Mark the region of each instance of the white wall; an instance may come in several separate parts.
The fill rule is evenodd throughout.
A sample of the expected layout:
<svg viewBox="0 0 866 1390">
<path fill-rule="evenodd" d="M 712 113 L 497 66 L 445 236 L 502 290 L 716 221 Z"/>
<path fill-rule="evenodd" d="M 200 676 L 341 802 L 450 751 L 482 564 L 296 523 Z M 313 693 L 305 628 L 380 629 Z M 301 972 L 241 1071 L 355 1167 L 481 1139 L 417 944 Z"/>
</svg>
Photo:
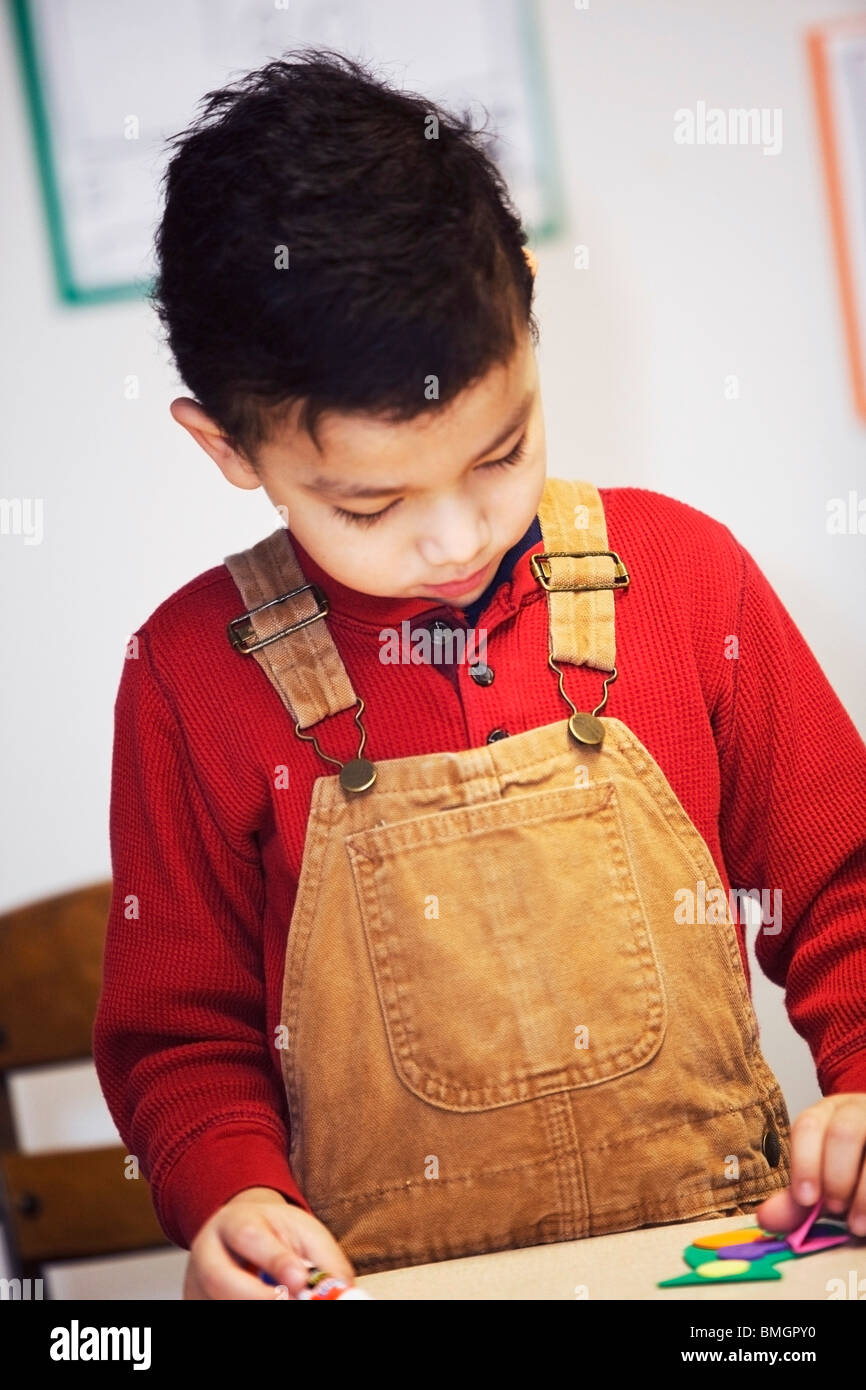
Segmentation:
<svg viewBox="0 0 866 1390">
<path fill-rule="evenodd" d="M 566 0 L 539 0 L 543 41 L 570 225 L 561 241 L 539 247 L 540 352 L 551 474 L 589 477 L 601 485 L 644 485 L 680 498 L 725 521 L 758 561 L 797 621 L 861 732 L 866 733 L 866 693 L 857 677 L 863 663 L 863 538 L 825 534 L 826 500 L 862 486 L 866 428 L 853 416 L 803 33 L 807 25 L 866 10 L 862 0 L 839 7 L 834 0 L 617 0 L 576 11 Z M 109 876 L 107 820 L 113 707 L 126 637 L 175 587 L 271 530 L 274 516 L 264 495 L 235 491 L 168 415 L 168 401 L 182 390 L 158 341 L 158 324 L 143 304 L 67 310 L 56 301 L 34 159 L 6 10 L 0 38 L 0 179 L 5 205 L 0 273 L 4 306 L 2 495 L 44 498 L 46 538 L 40 547 L 1 537 L 4 582 L 0 624 L 3 689 L 3 907 Z M 89 1065 L 15 1084 L 25 1145 L 112 1143 L 116 1137 Z M 702 101 L 717 106 L 782 108 L 783 148 L 775 157 L 753 147 L 680 147 L 673 142 L 673 111 Z M 782 1081 L 792 1114 L 819 1096 L 809 1052 L 787 1023 L 781 994 L 758 974 L 755 997 L 767 1056 Z M 59 1296 L 177 1297 L 184 1256 L 172 1253 L 112 1270 L 67 1274 L 53 1286 Z M 140 401 L 125 401 L 122 381 L 131 372 L 143 383 Z M 572 247 L 589 247 L 590 269 L 574 270 Z M 739 377 L 740 399 L 724 398 L 727 375 Z"/>
</svg>

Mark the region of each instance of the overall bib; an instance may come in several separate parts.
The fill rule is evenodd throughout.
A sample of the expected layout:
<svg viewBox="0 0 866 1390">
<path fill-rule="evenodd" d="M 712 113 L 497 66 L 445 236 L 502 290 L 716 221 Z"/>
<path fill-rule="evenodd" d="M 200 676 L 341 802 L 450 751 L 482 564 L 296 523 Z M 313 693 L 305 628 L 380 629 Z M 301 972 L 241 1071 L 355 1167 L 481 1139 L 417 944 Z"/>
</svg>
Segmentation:
<svg viewBox="0 0 866 1390">
<path fill-rule="evenodd" d="M 361 1273 L 683 1220 L 743 1213 L 790 1181 L 790 1124 L 781 1088 L 761 1052 L 733 920 L 685 925 L 675 920 L 676 894 L 703 881 L 728 901 L 711 853 L 654 759 L 624 722 L 582 713 L 478 747 L 367 763 L 362 710 L 326 624 L 327 597 L 305 581 L 285 527 L 225 561 L 249 611 L 228 625 L 233 647 L 256 657 L 293 717 L 296 733 L 358 703 L 359 757 L 314 782 L 297 895 L 288 934 L 282 997 L 280 1058 L 291 1128 L 290 1164 L 302 1193 Z M 528 559 L 548 595 L 550 660 L 592 666 L 615 677 L 614 592 L 631 582 L 620 558 L 609 550 L 602 500 L 593 484 L 548 478 L 538 510 L 545 551 Z M 583 508 L 585 550 L 574 552 L 575 508 Z"/>
</svg>

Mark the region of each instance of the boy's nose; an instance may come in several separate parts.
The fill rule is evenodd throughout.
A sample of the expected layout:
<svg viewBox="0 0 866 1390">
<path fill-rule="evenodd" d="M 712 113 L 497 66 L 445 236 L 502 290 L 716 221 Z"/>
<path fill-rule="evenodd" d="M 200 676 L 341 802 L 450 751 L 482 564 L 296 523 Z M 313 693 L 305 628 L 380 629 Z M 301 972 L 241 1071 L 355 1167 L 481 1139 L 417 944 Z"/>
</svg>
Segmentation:
<svg viewBox="0 0 866 1390">
<path fill-rule="evenodd" d="M 435 536 L 429 536 L 421 548 L 433 574 L 440 576 L 441 582 L 446 583 L 471 575 L 486 565 L 491 557 L 488 545 L 483 544 L 479 526 L 470 524 L 466 526 L 447 525 Z"/>
</svg>

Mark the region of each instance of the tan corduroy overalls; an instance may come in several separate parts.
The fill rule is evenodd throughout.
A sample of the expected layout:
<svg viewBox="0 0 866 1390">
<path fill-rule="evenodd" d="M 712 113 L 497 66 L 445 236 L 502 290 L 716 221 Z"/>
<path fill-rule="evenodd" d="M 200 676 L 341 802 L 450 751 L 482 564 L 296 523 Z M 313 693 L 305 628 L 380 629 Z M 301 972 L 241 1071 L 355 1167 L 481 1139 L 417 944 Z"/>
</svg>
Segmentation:
<svg viewBox="0 0 866 1390">
<path fill-rule="evenodd" d="M 780 1086 L 761 1053 L 731 912 L 723 924 L 675 922 L 678 889 L 724 889 L 709 849 L 646 748 L 621 720 L 582 713 L 478 747 L 378 761 L 354 760 L 313 785 L 299 886 L 288 934 L 281 1012 L 281 1063 L 291 1127 L 290 1165 L 311 1207 L 343 1246 L 358 1273 L 682 1220 L 744 1212 L 790 1181 L 790 1121 Z M 233 646 L 254 653 L 301 731 L 359 704 L 323 616 L 328 598 L 304 579 L 285 527 L 226 562 L 249 611 L 228 626 Z M 615 676 L 614 593 L 633 579 L 609 546 L 602 501 L 592 483 L 547 479 L 538 512 L 546 552 L 529 560 L 549 599 L 550 662 L 585 664 Z M 581 550 L 571 552 L 579 514 Z"/>
</svg>

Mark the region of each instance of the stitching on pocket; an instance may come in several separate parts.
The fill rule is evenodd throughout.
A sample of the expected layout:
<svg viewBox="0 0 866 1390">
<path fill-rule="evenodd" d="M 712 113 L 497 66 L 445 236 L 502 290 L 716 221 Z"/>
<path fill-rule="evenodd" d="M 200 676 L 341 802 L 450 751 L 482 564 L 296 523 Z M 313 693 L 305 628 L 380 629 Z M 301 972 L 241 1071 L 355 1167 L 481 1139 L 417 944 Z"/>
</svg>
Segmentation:
<svg viewBox="0 0 866 1390">
<path fill-rule="evenodd" d="M 615 782 L 601 779 L 584 788 L 563 788 L 462 807 L 348 835 L 345 842 L 355 880 L 368 950 L 393 1062 L 407 1088 L 428 1103 L 451 1111 L 485 1110 L 606 1081 L 642 1066 L 659 1050 L 665 1029 L 666 1003 L 650 929 L 635 884 L 620 823 Z M 476 847 L 462 865 L 452 861 L 445 880 L 453 916 L 428 922 L 420 919 L 421 882 L 434 886 L 445 870 L 433 869 L 435 855 L 477 841 Z M 520 838 L 549 822 L 566 837 L 559 846 L 547 847 L 537 864 L 537 876 L 556 901 L 534 907 L 531 857 L 520 883 Z M 576 854 L 584 855 L 582 897 L 569 903 L 555 854 L 569 849 L 569 830 Z M 472 876 L 479 861 L 490 881 L 503 883 L 504 912 L 497 917 L 494 904 L 476 910 L 471 895 Z M 459 996 L 458 979 L 474 970 L 477 989 L 450 1011 L 446 976 L 450 964 Z M 576 1053 L 569 1009 L 574 1023 L 590 1024 L 590 1048 Z M 461 888 L 471 894 L 459 902 L 459 916 L 453 905 Z M 417 921 L 406 920 L 417 897 Z"/>
</svg>

